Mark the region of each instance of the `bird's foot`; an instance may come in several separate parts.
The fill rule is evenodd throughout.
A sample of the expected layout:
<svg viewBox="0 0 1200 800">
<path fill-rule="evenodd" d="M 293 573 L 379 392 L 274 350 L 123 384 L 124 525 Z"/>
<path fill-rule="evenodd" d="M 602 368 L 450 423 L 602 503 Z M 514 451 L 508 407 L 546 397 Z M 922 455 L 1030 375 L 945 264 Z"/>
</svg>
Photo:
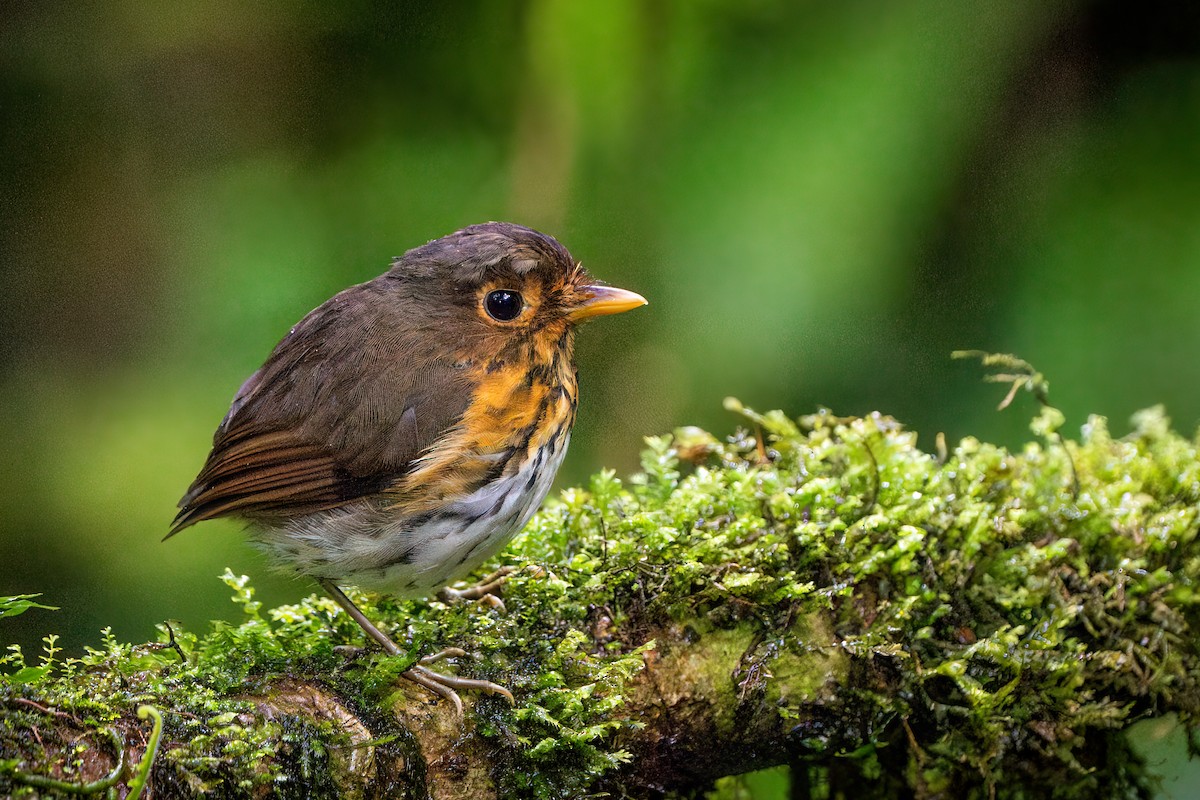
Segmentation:
<svg viewBox="0 0 1200 800">
<path fill-rule="evenodd" d="M 463 705 L 457 691 L 476 691 L 502 696 L 515 706 L 515 700 L 511 692 L 504 687 L 490 681 L 475 679 L 469 679 L 437 672 L 428 668 L 429 665 L 444 659 L 466 656 L 466 652 L 459 648 L 447 648 L 423 658 L 417 664 L 401 675 L 447 700 L 454 706 L 457 715 L 460 719 L 463 714 Z"/>
<path fill-rule="evenodd" d="M 506 611 L 504 603 L 496 593 L 503 585 L 509 576 L 516 571 L 515 567 L 505 565 L 475 585 L 462 589 L 456 589 L 448 586 L 441 589 L 438 594 L 439 598 L 448 604 L 463 601 L 478 601 L 502 613 Z"/>
<path fill-rule="evenodd" d="M 510 691 L 496 683 L 484 680 L 462 678 L 437 672 L 428 668 L 432 664 L 445 659 L 468 656 L 467 652 L 459 648 L 446 648 L 438 652 L 424 657 L 401 675 L 450 702 L 453 706 L 459 719 L 463 717 L 463 705 L 457 691 L 480 691 L 505 697 L 512 704 L 516 703 Z M 387 635 L 377 628 L 339 588 L 329 580 L 319 579 L 319 583 L 348 614 L 391 656 L 399 656 L 405 653 Z M 510 568 L 501 570 L 488 578 L 498 587 L 505 576 L 511 572 Z"/>
</svg>

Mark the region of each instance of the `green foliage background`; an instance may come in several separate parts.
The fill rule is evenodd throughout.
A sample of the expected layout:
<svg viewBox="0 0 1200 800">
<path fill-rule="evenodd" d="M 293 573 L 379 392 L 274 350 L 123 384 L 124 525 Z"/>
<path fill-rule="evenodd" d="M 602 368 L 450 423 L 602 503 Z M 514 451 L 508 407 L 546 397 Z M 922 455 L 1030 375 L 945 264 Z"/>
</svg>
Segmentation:
<svg viewBox="0 0 1200 800">
<path fill-rule="evenodd" d="M 196 627 L 228 606 L 217 576 L 227 565 L 254 575 L 264 601 L 275 604 L 311 589 L 269 577 L 231 524 L 211 523 L 163 545 L 158 542 L 233 392 L 293 322 L 335 290 L 375 275 L 402 250 L 475 221 L 510 218 L 557 234 L 599 277 L 646 294 L 651 308 L 586 329 L 581 339 L 582 411 L 562 484 L 577 482 L 602 465 L 631 470 L 643 435 L 690 423 L 728 429 L 720 398 L 731 393 L 758 407 L 862 413 L 881 408 L 915 428 L 930 447 L 937 431 L 1013 443 L 1023 438 L 1024 419 L 994 413 L 994 392 L 946 354 L 961 346 L 1022 353 L 1046 373 L 1071 427 L 1093 412 L 1109 416 L 1118 435 L 1132 411 L 1161 401 L 1185 432 L 1200 420 L 1200 92 L 1200 20 L 1189 4 L 1025 0 L 972 4 L 941 0 L 806 2 L 719 0 L 482 0 L 464 3 L 159 4 L 122 0 L 105 4 L 15 2 L 0 30 L 0 431 L 0 594 L 38 593 L 70 613 L 31 612 L 4 623 L 4 639 L 33 645 L 50 628 L 74 651 L 111 623 L 119 638 L 142 641 L 164 617 Z"/>
</svg>

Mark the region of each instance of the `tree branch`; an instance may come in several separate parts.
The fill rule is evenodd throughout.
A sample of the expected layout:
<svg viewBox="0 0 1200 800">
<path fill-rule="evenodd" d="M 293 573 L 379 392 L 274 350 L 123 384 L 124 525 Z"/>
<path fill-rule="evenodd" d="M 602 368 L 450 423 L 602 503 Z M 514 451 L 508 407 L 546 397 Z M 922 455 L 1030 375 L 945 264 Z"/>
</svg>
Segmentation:
<svg viewBox="0 0 1200 800">
<path fill-rule="evenodd" d="M 155 798 L 199 795 L 477 798 L 688 795 L 725 775 L 785 763 L 849 796 L 994 796 L 1034 787 L 1064 797 L 1094 796 L 1098 787 L 1148 791 L 1148 777 L 1121 731 L 1138 718 L 1174 712 L 1191 728 L 1200 709 L 1200 561 L 1197 542 L 1200 470 L 1195 444 L 1172 433 L 1159 412 L 1143 412 L 1128 438 L 1113 440 L 1101 419 L 1090 419 L 1081 442 L 1063 440 L 1045 410 L 1034 428 L 1045 440 L 1012 452 L 968 438 L 941 459 L 917 450 L 915 437 L 886 416 L 843 419 L 824 413 L 794 421 L 777 412 L 761 415 L 737 407 L 755 428 L 722 442 L 694 428 L 649 441 L 642 472 L 626 485 L 604 472 L 544 510 L 508 551 L 507 614 L 473 604 L 354 598 L 412 651 L 409 660 L 372 652 L 338 606 L 322 596 L 264 613 L 244 578 L 226 575 L 246 620 L 203 635 L 163 632 L 161 643 L 133 646 L 110 639 L 80 659 L 29 664 L 16 652 L 0 685 L 0 791 L 20 793 L 34 774 L 82 787 L 114 770 L 120 756 L 105 738 L 115 734 L 129 766 L 139 763 L 150 729 L 133 715 L 142 702 L 162 710 L 166 731 L 148 783 Z M 447 644 L 475 653 L 458 672 L 506 684 L 518 702 L 468 696 L 465 720 L 420 688 L 397 678 L 412 660 Z"/>
</svg>

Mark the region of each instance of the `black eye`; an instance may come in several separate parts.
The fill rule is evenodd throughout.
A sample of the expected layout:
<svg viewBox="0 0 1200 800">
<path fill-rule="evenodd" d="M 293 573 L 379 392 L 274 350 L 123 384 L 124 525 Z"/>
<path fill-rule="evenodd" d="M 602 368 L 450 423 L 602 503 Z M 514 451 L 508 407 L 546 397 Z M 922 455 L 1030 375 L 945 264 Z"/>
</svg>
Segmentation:
<svg viewBox="0 0 1200 800">
<path fill-rule="evenodd" d="M 487 295 L 484 302 L 485 308 L 488 314 L 495 319 L 501 321 L 510 321 L 518 317 L 524 306 L 523 299 L 519 293 L 507 290 L 494 290 Z"/>
</svg>

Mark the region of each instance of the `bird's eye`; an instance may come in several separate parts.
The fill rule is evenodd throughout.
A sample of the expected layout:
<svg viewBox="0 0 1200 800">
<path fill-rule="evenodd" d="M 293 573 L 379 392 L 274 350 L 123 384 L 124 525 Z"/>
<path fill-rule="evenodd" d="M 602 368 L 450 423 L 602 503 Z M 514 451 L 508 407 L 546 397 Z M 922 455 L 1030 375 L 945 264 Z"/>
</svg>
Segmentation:
<svg viewBox="0 0 1200 800">
<path fill-rule="evenodd" d="M 484 305 L 487 312 L 491 317 L 499 321 L 511 321 L 519 316 L 524 306 L 523 298 L 519 293 L 507 290 L 496 290 L 489 293 L 485 298 Z"/>
</svg>

